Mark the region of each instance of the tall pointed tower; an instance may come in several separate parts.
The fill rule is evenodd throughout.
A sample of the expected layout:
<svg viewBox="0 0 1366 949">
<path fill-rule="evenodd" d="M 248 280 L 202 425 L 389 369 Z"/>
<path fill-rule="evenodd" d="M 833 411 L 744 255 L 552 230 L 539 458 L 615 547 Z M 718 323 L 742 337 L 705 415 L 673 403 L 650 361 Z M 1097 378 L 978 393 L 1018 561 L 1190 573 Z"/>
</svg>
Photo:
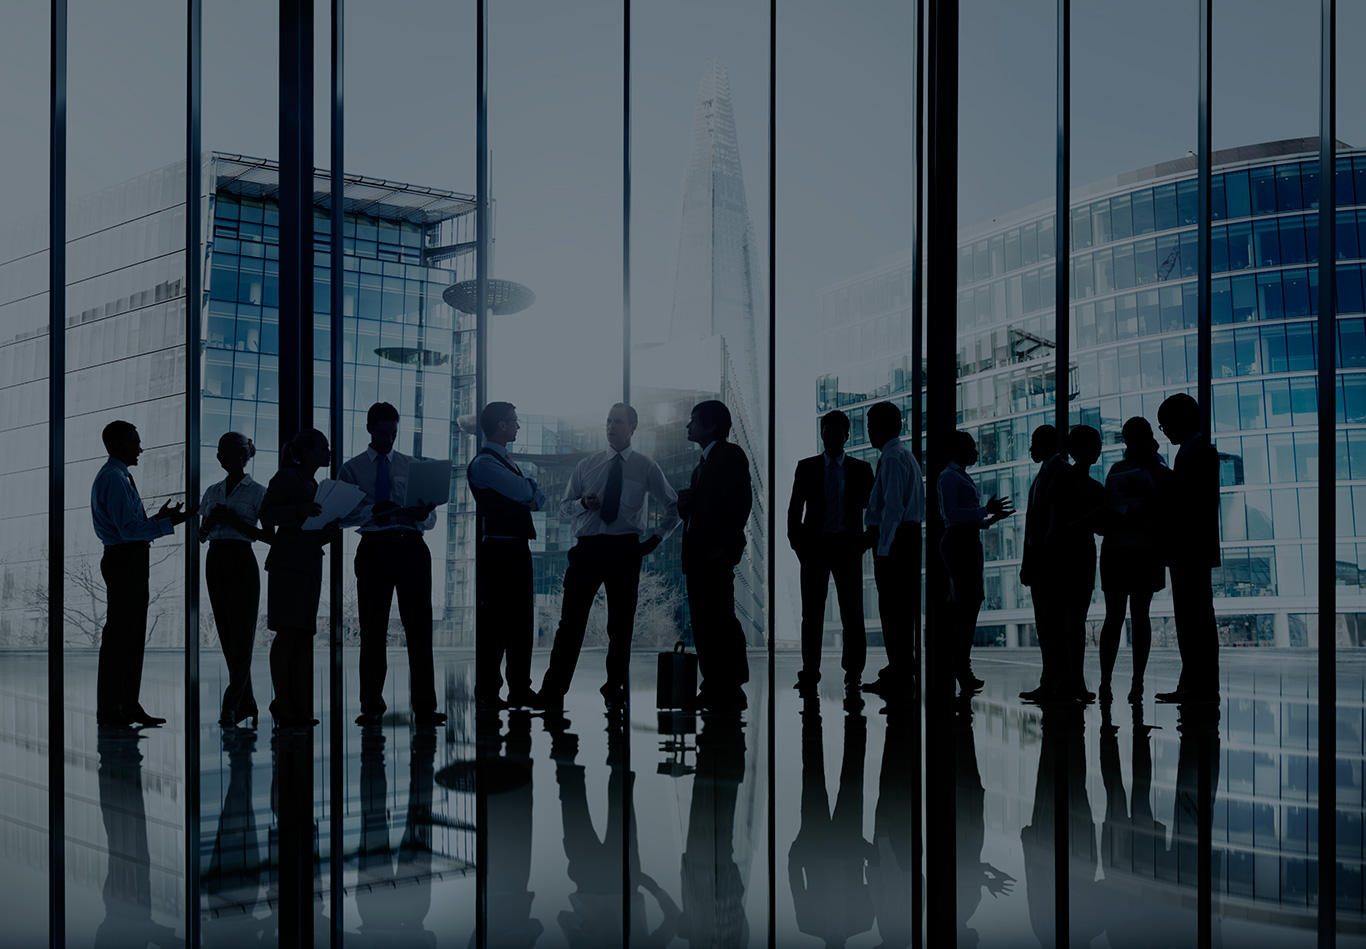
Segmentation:
<svg viewBox="0 0 1366 949">
<path fill-rule="evenodd" d="M 727 70 L 714 59 L 701 79 L 695 105 L 690 157 L 683 183 L 681 222 L 669 340 L 674 343 L 721 336 L 732 361 L 743 404 L 753 422 L 760 413 L 760 383 L 755 325 L 756 314 L 764 312 L 753 226 L 749 218 Z"/>
</svg>

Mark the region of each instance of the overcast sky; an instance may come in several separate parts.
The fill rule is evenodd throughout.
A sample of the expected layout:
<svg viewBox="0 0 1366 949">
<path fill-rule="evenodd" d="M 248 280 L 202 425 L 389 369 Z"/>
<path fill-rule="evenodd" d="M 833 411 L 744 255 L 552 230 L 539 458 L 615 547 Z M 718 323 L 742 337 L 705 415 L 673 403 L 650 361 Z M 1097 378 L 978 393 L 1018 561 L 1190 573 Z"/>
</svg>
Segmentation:
<svg viewBox="0 0 1366 949">
<path fill-rule="evenodd" d="M 621 330 L 622 32 L 618 0 L 494 0 L 490 5 L 489 106 L 497 242 L 491 273 L 524 282 L 538 294 L 532 309 L 498 321 L 492 330 L 490 396 L 511 399 L 525 412 L 597 416 L 619 395 Z M 785 0 L 779 6 L 777 124 L 778 504 L 785 503 L 791 464 L 813 447 L 817 355 L 810 344 L 814 293 L 909 247 L 912 224 L 913 5 L 899 0 Z M 637 2 L 632 11 L 633 327 L 636 341 L 662 336 L 671 298 L 680 198 L 698 84 L 711 56 L 728 67 L 749 206 L 768 279 L 768 3 L 763 0 L 693 0 L 687 3 Z M 472 0 L 354 0 L 347 4 L 347 171 L 469 193 L 475 189 L 475 8 Z M 1091 0 L 1073 5 L 1073 177 L 1078 184 L 1186 154 L 1196 143 L 1196 0 Z M 184 4 L 173 0 L 70 0 L 69 194 L 87 194 L 179 160 L 183 153 Z M 959 220 L 966 226 L 1054 196 L 1055 0 L 963 0 Z M 1318 0 L 1239 0 L 1216 4 L 1214 122 L 1216 148 L 1317 133 Z M 277 159 L 277 18 L 270 0 L 206 0 L 204 7 L 203 147 Z M 42 213 L 46 202 L 48 13 L 41 0 L 8 0 L 0 40 L 0 224 Z M 1366 143 L 1366 123 L 1356 90 L 1366 87 L 1366 62 L 1343 54 L 1339 73 L 1339 139 Z M 326 166 L 328 23 L 318 29 L 317 163 Z M 1366 4 L 1339 4 L 1340 50 L 1366 34 Z"/>
</svg>

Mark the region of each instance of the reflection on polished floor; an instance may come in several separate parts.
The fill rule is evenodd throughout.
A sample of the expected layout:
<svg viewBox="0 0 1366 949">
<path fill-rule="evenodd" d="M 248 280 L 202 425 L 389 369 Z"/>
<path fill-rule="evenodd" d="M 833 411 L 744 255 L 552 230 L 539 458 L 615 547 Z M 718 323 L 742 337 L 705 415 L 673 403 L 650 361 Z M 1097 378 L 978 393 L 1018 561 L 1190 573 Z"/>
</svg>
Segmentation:
<svg viewBox="0 0 1366 949">
<path fill-rule="evenodd" d="M 346 722 L 340 754 L 345 795 L 332 799 L 328 717 L 310 736 L 201 727 L 200 912 L 205 945 L 295 945 L 311 927 L 314 945 L 327 945 L 332 924 L 332 838 L 340 826 L 344 941 L 356 946 L 909 946 L 918 923 L 912 898 L 917 827 L 916 714 L 845 698 L 833 674 L 819 697 L 804 699 L 791 689 L 798 657 L 778 654 L 772 720 L 765 660 L 753 656 L 748 711 L 742 718 L 660 714 L 654 710 L 654 655 L 635 656 L 630 717 L 605 713 L 598 693 L 602 656 L 589 651 L 563 715 L 515 712 L 475 718 L 470 656 L 442 654 L 446 727 L 415 728 L 398 712 L 366 730 Z M 953 781 L 958 946 L 1199 946 L 1203 911 L 1212 946 L 1314 946 L 1317 704 L 1312 652 L 1225 652 L 1221 707 L 1025 707 L 1014 696 L 1038 678 L 1031 652 L 985 653 L 976 664 L 988 686 L 953 712 L 954 773 L 926 773 L 927 781 Z M 85 686 L 93 684 L 94 656 L 68 660 L 67 786 L 68 944 L 118 947 L 184 944 L 184 770 L 179 656 L 148 654 L 147 707 L 172 717 L 166 728 L 97 733 Z M 41 657 L 8 661 L 0 673 L 7 719 L 21 724 L 4 741 L 0 912 L 7 921 L 7 946 L 45 943 L 43 858 L 46 755 Z M 1339 946 L 1366 945 L 1362 907 L 1363 721 L 1366 663 L 1346 653 L 1339 658 L 1338 777 Z M 1158 653 L 1149 668 L 1149 696 L 1175 678 L 1176 657 Z M 203 721 L 214 721 L 213 667 L 202 686 Z M 390 710 L 407 708 L 404 685 L 391 678 Z"/>
</svg>

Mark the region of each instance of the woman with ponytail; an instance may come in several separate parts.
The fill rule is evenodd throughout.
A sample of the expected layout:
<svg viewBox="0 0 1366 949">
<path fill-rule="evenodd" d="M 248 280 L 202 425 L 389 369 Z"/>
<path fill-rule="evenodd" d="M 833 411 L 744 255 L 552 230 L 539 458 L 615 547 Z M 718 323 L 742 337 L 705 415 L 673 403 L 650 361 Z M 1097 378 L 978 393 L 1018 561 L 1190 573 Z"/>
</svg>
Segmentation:
<svg viewBox="0 0 1366 949">
<path fill-rule="evenodd" d="M 219 725 L 230 729 L 249 717 L 255 727 L 258 715 L 250 674 L 260 595 L 259 566 L 251 543 L 271 540 L 273 531 L 256 527 L 267 490 L 245 473 L 245 466 L 256 453 L 252 439 L 231 431 L 219 438 L 217 458 L 228 477 L 206 488 L 200 508 L 204 512 L 199 529 L 199 542 L 210 544 L 204 567 L 211 607 L 230 679 L 222 697 Z"/>
<path fill-rule="evenodd" d="M 341 533 L 336 519 L 318 530 L 303 530 L 305 520 L 322 512 L 314 498 L 317 488 L 315 473 L 331 461 L 327 438 L 317 429 L 303 429 L 285 446 L 282 467 L 271 479 L 260 515 L 262 523 L 278 528 L 266 561 L 268 627 L 276 633 L 271 649 L 270 664 L 275 696 L 270 708 L 277 727 L 306 727 L 317 722 L 312 715 L 312 653 L 321 587 L 323 546 Z"/>
</svg>

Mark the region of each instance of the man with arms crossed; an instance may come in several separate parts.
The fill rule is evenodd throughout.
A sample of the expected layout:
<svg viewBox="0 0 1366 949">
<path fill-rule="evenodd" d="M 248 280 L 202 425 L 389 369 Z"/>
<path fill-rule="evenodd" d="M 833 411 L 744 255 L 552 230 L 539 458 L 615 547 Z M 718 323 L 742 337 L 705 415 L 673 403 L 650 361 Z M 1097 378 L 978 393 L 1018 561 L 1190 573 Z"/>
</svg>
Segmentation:
<svg viewBox="0 0 1366 949">
<path fill-rule="evenodd" d="M 547 671 L 538 694 L 541 709 L 561 709 L 577 663 L 592 603 L 600 587 L 606 586 L 608 621 L 607 681 L 600 690 L 609 708 L 624 707 L 641 563 L 679 524 L 677 495 L 656 462 L 632 448 L 631 441 L 639 419 L 635 408 L 619 402 L 610 409 L 606 423 L 608 448 L 585 457 L 575 468 L 559 508 L 560 518 L 571 518 L 575 544 L 568 553 L 569 564 L 563 579 L 562 613 Z M 657 532 L 646 539 L 646 493 L 665 509 Z"/>
<path fill-rule="evenodd" d="M 419 499 L 407 507 L 408 472 L 413 458 L 395 449 L 400 414 L 392 404 L 380 401 L 369 408 L 366 427 L 371 439 L 366 450 L 343 464 L 339 480 L 357 485 L 366 494 L 353 512 L 341 521 L 343 526 L 359 528 L 360 540 L 354 560 L 360 623 L 360 713 L 355 722 L 361 726 L 380 724 L 387 706 L 382 695 L 387 671 L 387 635 L 391 604 L 396 590 L 410 664 L 410 698 L 417 725 L 444 724 L 447 715 L 437 711 L 432 648 L 431 556 L 422 534 L 436 525 L 434 506 Z"/>
</svg>

